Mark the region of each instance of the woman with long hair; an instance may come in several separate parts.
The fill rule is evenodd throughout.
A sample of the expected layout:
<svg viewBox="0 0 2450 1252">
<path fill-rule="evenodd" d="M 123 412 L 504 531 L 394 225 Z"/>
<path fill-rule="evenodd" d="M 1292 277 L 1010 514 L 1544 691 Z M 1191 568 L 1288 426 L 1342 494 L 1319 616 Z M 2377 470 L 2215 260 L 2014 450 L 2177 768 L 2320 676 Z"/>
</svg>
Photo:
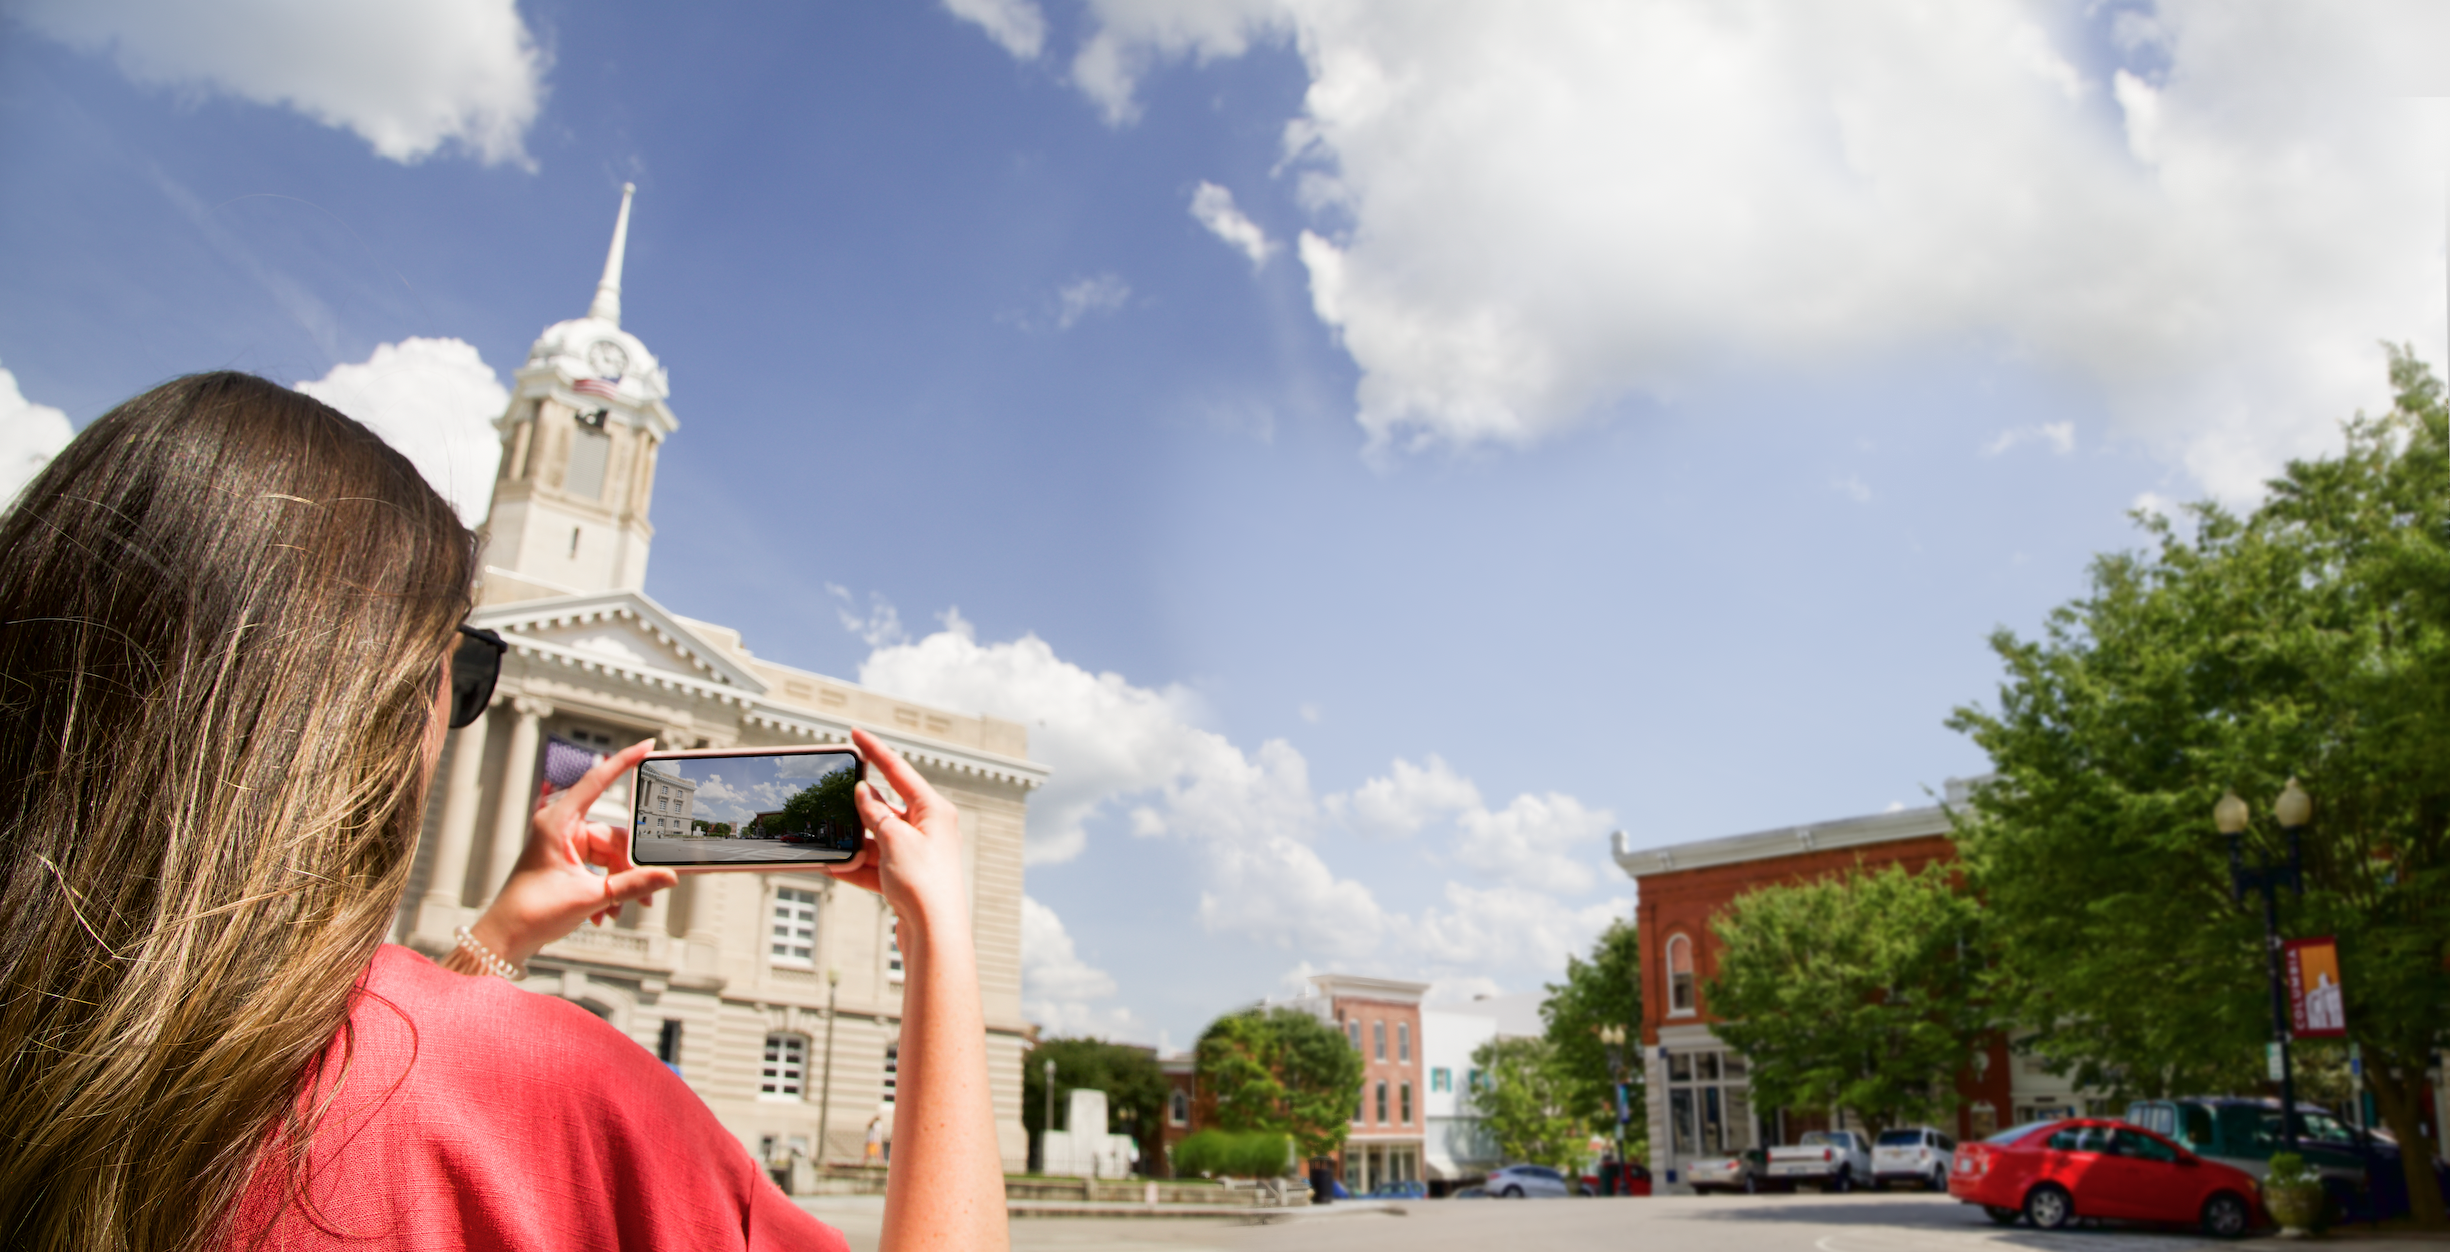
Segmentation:
<svg viewBox="0 0 2450 1252">
<path fill-rule="evenodd" d="M 840 1236 L 789 1203 L 681 1080 L 592 1014 L 492 978 L 586 921 L 675 884 L 671 871 L 632 867 L 615 833 L 584 821 L 586 806 L 651 746 L 620 752 L 539 813 L 513 877 L 444 966 L 382 941 L 408 882 L 429 786 L 453 710 L 453 665 L 477 570 L 474 538 L 408 461 L 363 427 L 305 395 L 241 373 L 181 378 L 124 404 L 81 431 L 0 520 L 0 1246 L 177 1252 L 214 1248 L 841 1247 Z M 955 810 L 864 731 L 856 744 L 906 805 L 859 790 L 867 850 L 835 874 L 892 901 L 907 965 L 899 1140 L 887 1198 L 884 1247 L 986 1247 L 1004 1242 L 1004 1215 Z"/>
</svg>

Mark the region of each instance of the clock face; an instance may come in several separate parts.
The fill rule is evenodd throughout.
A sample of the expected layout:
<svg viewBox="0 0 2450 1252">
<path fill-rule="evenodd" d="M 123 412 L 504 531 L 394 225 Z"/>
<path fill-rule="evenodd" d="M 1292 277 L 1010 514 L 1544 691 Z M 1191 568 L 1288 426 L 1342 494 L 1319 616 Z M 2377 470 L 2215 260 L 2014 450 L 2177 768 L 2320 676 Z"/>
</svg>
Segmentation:
<svg viewBox="0 0 2450 1252">
<path fill-rule="evenodd" d="M 588 349 L 588 361 L 599 377 L 618 380 L 625 372 L 628 362 L 627 353 L 621 345 L 611 340 L 599 340 Z"/>
</svg>

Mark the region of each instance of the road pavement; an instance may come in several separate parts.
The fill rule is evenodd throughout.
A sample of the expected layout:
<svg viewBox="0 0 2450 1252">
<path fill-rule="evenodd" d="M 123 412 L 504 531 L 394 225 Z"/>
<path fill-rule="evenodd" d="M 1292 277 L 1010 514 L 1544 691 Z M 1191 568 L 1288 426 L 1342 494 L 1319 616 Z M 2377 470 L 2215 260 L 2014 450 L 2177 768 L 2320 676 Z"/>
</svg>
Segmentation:
<svg viewBox="0 0 2450 1252">
<path fill-rule="evenodd" d="M 1484 1252 L 1490 1249 L 1638 1249 L 1642 1252 L 2205 1252 L 2223 1245 L 2194 1233 L 2109 1228 L 2048 1232 L 1994 1226 L 1976 1209 L 1943 1196 L 1870 1193 L 1842 1196 L 1786 1195 L 1597 1199 L 1421 1201 L 1400 1205 L 1401 1212 L 1339 1212 L 1335 1205 L 1293 1220 L 1257 1226 L 1184 1219 L 1023 1219 L 1013 1222 L 1013 1247 L 1068 1252 L 1342 1252 L 1378 1248 L 1411 1252 Z M 845 1231 L 853 1249 L 868 1252 L 876 1247 L 882 1197 L 803 1200 L 804 1206 Z M 2356 1252 L 2443 1252 L 2447 1244 L 2359 1238 L 2348 1245 Z M 2257 1239 L 2246 1245 L 2271 1250 L 2278 1245 Z"/>
</svg>

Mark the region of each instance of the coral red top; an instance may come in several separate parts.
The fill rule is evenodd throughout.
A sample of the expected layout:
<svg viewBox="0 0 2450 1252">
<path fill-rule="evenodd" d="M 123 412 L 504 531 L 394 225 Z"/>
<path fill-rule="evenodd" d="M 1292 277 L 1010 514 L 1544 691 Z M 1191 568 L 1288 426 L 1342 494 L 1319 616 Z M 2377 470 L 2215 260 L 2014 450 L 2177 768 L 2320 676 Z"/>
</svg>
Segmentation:
<svg viewBox="0 0 2450 1252">
<path fill-rule="evenodd" d="M 233 1248 L 409 1250 L 508 1249 L 847 1249 L 843 1236 L 789 1202 L 692 1090 L 641 1046 L 574 1004 L 517 989 L 503 980 L 456 975 L 404 948 L 386 944 L 377 952 L 351 1014 L 356 1046 L 339 1096 L 314 1140 L 309 1188 L 314 1204 L 283 1203 L 279 1169 L 260 1169 L 241 1206 Z"/>
</svg>

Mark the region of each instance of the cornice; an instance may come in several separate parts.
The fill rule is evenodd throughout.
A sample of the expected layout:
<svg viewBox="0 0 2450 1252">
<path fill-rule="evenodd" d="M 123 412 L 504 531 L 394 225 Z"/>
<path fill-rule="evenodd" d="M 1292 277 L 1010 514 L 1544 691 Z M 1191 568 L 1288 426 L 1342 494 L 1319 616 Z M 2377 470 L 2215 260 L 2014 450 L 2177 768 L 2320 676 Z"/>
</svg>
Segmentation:
<svg viewBox="0 0 2450 1252">
<path fill-rule="evenodd" d="M 727 657 L 645 594 L 625 589 L 504 602 L 481 609 L 470 618 L 477 625 L 495 628 L 541 649 L 595 662 L 626 673 L 636 669 L 608 659 L 524 635 L 523 631 L 602 622 L 633 622 L 658 642 L 676 648 L 716 684 L 733 689 L 734 694 L 763 695 L 768 685 L 750 670 Z M 641 674 L 683 678 L 663 670 L 635 670 Z"/>
<path fill-rule="evenodd" d="M 865 729 L 910 762 L 959 777 L 968 777 L 1031 791 L 1044 785 L 1051 772 L 1041 764 L 979 749 L 913 735 L 851 718 L 838 718 L 779 709 L 761 700 L 743 718 L 744 724 L 755 725 L 820 744 L 849 742 L 851 729 Z"/>
<path fill-rule="evenodd" d="M 1648 876 L 1794 855 L 1951 834 L 1953 829 L 1946 806 L 1937 805 L 1822 823 L 1795 826 L 1655 848 L 1629 849 L 1620 841 L 1612 856 L 1625 873 L 1637 880 Z"/>
</svg>

